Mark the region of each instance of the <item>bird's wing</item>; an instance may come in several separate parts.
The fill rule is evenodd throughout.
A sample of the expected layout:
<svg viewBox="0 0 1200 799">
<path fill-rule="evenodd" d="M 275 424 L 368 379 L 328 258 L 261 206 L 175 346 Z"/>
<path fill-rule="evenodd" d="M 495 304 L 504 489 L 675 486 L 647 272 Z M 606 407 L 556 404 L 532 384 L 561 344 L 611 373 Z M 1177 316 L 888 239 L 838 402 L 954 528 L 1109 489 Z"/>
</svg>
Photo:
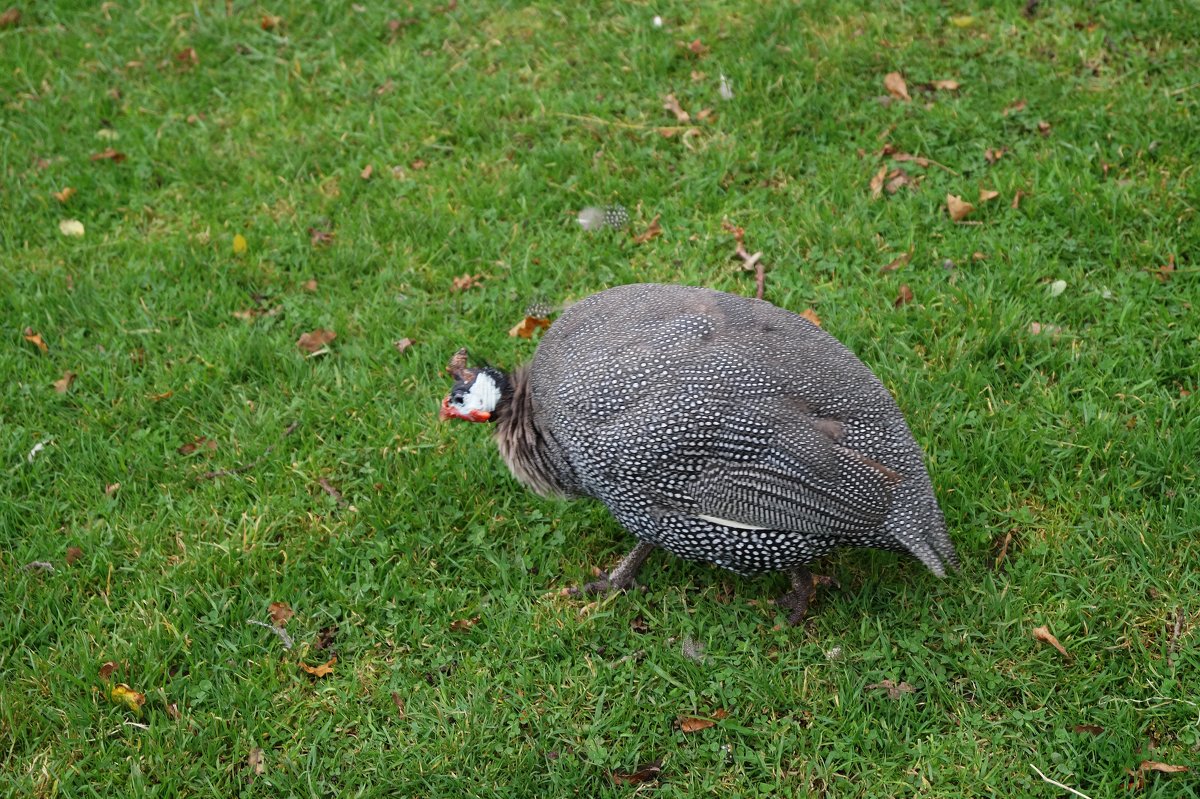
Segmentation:
<svg viewBox="0 0 1200 799">
<path fill-rule="evenodd" d="M 626 470 L 620 479 L 639 483 L 664 507 L 746 526 L 846 536 L 879 527 L 887 517 L 892 499 L 892 488 L 903 478 L 887 467 L 837 442 L 833 426 L 810 416 L 792 414 L 788 417 L 738 412 L 736 407 L 724 406 L 693 412 L 685 429 L 664 419 L 664 434 L 643 426 L 637 446 L 648 455 L 639 460 L 640 469 Z"/>
</svg>

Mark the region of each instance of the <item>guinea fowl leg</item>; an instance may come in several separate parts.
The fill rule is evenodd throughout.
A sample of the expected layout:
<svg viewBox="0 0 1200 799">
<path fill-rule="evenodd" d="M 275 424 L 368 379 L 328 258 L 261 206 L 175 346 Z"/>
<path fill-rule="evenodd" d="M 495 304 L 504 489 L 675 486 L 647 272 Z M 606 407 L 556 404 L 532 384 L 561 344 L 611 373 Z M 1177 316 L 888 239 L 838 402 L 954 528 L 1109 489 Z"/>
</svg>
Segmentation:
<svg viewBox="0 0 1200 799">
<path fill-rule="evenodd" d="M 787 571 L 792 585 L 792 590 L 776 599 L 776 604 L 789 610 L 788 621 L 789 625 L 797 625 L 805 618 L 811 600 L 815 594 L 817 585 L 840 587 L 839 583 L 834 578 L 823 575 L 814 575 L 805 567 L 801 566 Z"/>
<path fill-rule="evenodd" d="M 649 554 L 655 549 L 654 545 L 642 540 L 631 552 L 627 554 L 609 574 L 602 574 L 600 579 L 580 587 L 573 587 L 567 590 L 570 595 L 595 595 L 608 593 L 612 591 L 622 591 L 632 587 L 635 578 Z"/>
</svg>

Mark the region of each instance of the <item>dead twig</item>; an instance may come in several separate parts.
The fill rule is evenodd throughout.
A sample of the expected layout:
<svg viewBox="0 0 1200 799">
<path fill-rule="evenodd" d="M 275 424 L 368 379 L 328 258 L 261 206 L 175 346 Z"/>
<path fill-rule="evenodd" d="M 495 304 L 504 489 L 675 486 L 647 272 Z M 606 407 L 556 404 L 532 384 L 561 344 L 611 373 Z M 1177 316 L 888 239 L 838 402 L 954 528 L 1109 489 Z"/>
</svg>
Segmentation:
<svg viewBox="0 0 1200 799">
<path fill-rule="evenodd" d="M 350 505 L 344 498 L 342 494 L 336 487 L 331 484 L 327 478 L 321 477 L 318 482 L 322 489 L 326 491 L 337 503 L 341 508 L 345 508 Z"/>
<path fill-rule="evenodd" d="M 293 648 L 294 642 L 291 636 L 282 628 L 257 620 L 251 619 L 247 619 L 247 624 L 263 627 L 268 629 L 275 633 L 280 639 L 285 649 L 290 651 Z"/>
<path fill-rule="evenodd" d="M 1173 668 L 1175 655 L 1179 646 L 1179 640 L 1183 630 L 1184 619 L 1184 615 L 1182 607 L 1176 607 L 1176 614 L 1175 623 L 1168 650 L 1168 666 Z"/>
<path fill-rule="evenodd" d="M 727 221 L 723 223 L 723 228 L 735 236 L 736 248 L 733 257 L 743 260 L 743 269 L 747 271 L 754 271 L 756 283 L 756 299 L 763 300 L 765 288 L 765 266 L 761 260 L 763 253 L 759 251 L 752 254 L 745 249 L 744 242 L 744 228 L 732 225 Z"/>
</svg>

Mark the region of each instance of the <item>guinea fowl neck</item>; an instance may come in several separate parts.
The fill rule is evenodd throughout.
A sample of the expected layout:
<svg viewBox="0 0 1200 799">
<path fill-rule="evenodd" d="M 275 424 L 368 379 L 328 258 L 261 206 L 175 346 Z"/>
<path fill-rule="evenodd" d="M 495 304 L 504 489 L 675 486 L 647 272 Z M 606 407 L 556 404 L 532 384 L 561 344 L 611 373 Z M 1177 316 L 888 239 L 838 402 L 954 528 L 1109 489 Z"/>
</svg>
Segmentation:
<svg viewBox="0 0 1200 799">
<path fill-rule="evenodd" d="M 563 478 L 562 468 L 555 468 L 565 462 L 555 443 L 538 428 L 529 377 L 529 366 L 525 365 L 516 369 L 508 375 L 504 395 L 493 416 L 496 425 L 495 438 L 502 456 L 514 476 L 522 483 L 543 496 L 567 496 L 574 493 Z"/>
</svg>

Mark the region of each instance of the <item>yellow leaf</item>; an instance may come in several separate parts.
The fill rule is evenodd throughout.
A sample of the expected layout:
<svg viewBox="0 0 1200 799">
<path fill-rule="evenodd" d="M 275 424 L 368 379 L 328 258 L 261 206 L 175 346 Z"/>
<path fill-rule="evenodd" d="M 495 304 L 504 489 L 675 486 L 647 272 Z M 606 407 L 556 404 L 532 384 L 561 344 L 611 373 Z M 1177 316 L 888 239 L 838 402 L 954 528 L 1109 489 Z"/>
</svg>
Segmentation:
<svg viewBox="0 0 1200 799">
<path fill-rule="evenodd" d="M 232 248 L 235 255 L 240 255 L 246 252 L 248 247 L 247 241 L 243 235 L 239 233 L 233 237 Z"/>
<path fill-rule="evenodd" d="M 141 708 L 145 703 L 146 699 L 145 695 L 134 690 L 124 683 L 117 683 L 111 690 L 110 697 L 114 703 L 125 705 L 131 710 L 140 715 Z"/>
<path fill-rule="evenodd" d="M 1061 644 L 1055 636 L 1051 634 L 1047 626 L 1041 626 L 1034 629 L 1032 632 L 1033 637 L 1038 640 L 1051 645 L 1061 654 L 1065 657 L 1070 657 L 1067 651 Z"/>
<path fill-rule="evenodd" d="M 48 353 L 48 346 L 43 339 L 40 333 L 35 332 L 32 328 L 26 327 L 23 332 L 23 336 L 25 340 L 33 344 L 44 354 Z"/>
<path fill-rule="evenodd" d="M 319 678 L 329 675 L 333 672 L 333 667 L 337 661 L 337 657 L 333 656 L 330 660 L 325 663 L 315 667 L 302 663 L 299 664 L 301 669 L 312 676 Z"/>
<path fill-rule="evenodd" d="M 73 187 L 67 186 L 60 191 L 51 193 L 52 195 L 59 203 L 65 203 L 78 192 Z"/>
<path fill-rule="evenodd" d="M 821 326 L 821 321 L 814 309 L 810 307 L 801 312 L 800 315 L 815 325 L 819 327 Z"/>
<path fill-rule="evenodd" d="M 970 27 L 974 24 L 975 20 L 973 16 L 965 15 L 963 16 L 955 16 L 950 18 L 950 22 L 953 27 L 964 28 Z"/>
<path fill-rule="evenodd" d="M 68 370 L 64 372 L 62 378 L 53 383 L 56 392 L 62 394 L 67 393 L 77 376 L 75 373 Z"/>
<path fill-rule="evenodd" d="M 550 327 L 550 319 L 527 316 L 521 322 L 509 330 L 509 335 L 513 337 L 532 338 L 533 334 L 539 329 L 544 329 Z"/>
</svg>

